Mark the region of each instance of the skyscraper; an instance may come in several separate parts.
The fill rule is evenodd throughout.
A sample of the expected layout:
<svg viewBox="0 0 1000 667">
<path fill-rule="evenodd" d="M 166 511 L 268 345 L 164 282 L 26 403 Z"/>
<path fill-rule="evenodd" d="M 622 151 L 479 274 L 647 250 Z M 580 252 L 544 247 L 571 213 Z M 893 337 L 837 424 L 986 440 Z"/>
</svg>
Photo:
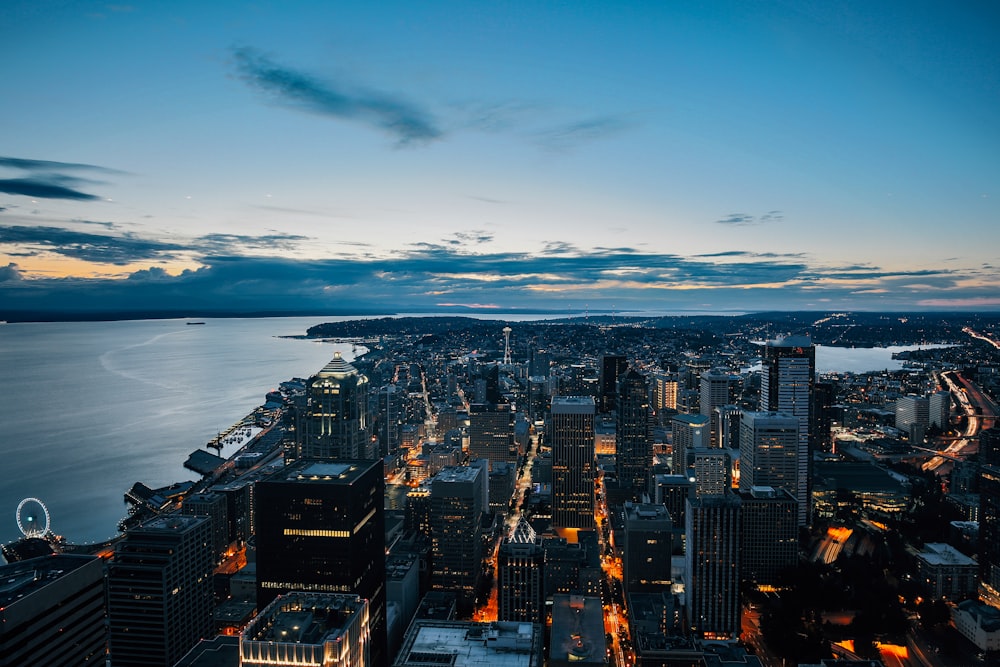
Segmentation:
<svg viewBox="0 0 1000 667">
<path fill-rule="evenodd" d="M 618 381 L 621 374 L 625 372 L 627 365 L 626 356 L 618 354 L 607 354 L 601 356 L 600 362 L 598 384 L 598 408 L 601 413 L 613 413 L 616 408 Z"/>
<path fill-rule="evenodd" d="M 979 518 L 980 534 L 979 538 L 980 594 L 982 600 L 993 606 L 1000 607 L 1000 427 L 994 427 L 980 433 L 980 511 Z"/>
<path fill-rule="evenodd" d="M 728 449 L 709 448 L 711 449 L 697 448 L 693 450 L 695 486 L 695 494 L 698 498 L 709 495 L 721 495 L 731 491 L 732 481 L 732 458 Z"/>
<path fill-rule="evenodd" d="M 798 419 L 800 425 L 796 464 L 798 468 L 797 489 L 789 489 L 799 502 L 799 524 L 804 525 L 809 521 L 811 453 L 813 446 L 813 394 L 815 378 L 815 348 L 808 336 L 789 336 L 767 342 L 764 351 L 761 385 L 760 410 L 784 412 Z"/>
<path fill-rule="evenodd" d="M 386 666 L 386 589 L 384 515 L 384 479 L 381 461 L 342 460 L 333 461 L 301 459 L 256 484 L 258 608 L 263 610 L 277 595 L 290 591 L 352 593 L 368 600 L 373 665 Z"/>
<path fill-rule="evenodd" d="M 710 443 L 710 423 L 708 418 L 702 415 L 686 414 L 679 414 L 672 417 L 671 421 L 672 431 L 672 448 L 671 471 L 675 474 L 686 475 L 690 453 L 696 448 L 707 448 Z"/>
<path fill-rule="evenodd" d="M 721 447 L 719 434 L 720 430 L 719 419 L 716 408 L 730 403 L 730 389 L 732 382 L 732 378 L 725 368 L 716 368 L 702 374 L 700 378 L 700 414 L 710 419 L 710 441 L 712 447 Z"/>
<path fill-rule="evenodd" d="M 797 417 L 781 412 L 751 412 L 743 413 L 741 424 L 740 451 L 740 490 L 749 493 L 754 486 L 781 488 L 790 492 L 799 501 L 801 467 L 799 463 L 801 440 L 800 436 L 801 422 Z M 797 521 L 799 525 L 804 525 L 804 516 L 798 507 Z"/>
<path fill-rule="evenodd" d="M 0 567 L 0 665 L 44 665 L 49 666 L 104 665 L 106 651 L 104 566 L 101 559 L 95 556 L 59 554 L 28 559 Z"/>
<path fill-rule="evenodd" d="M 671 582 L 671 569 L 670 565 L 673 546 L 673 523 L 667 508 L 663 505 L 625 502 L 625 542 L 623 576 L 626 593 L 645 591 L 667 590 Z"/>
<path fill-rule="evenodd" d="M 128 532 L 123 540 L 116 545 L 114 557 L 108 569 L 108 597 L 109 647 L 111 663 L 117 667 L 170 667 L 203 637 L 209 636 L 213 629 L 213 588 L 212 575 L 215 561 L 212 549 L 212 524 L 208 517 L 173 514 L 158 517 Z"/>
<path fill-rule="evenodd" d="M 493 464 L 497 462 L 516 463 L 518 458 L 518 450 L 514 436 L 514 413 L 508 403 L 492 404 L 476 403 L 469 406 L 469 451 L 473 457 L 487 459 Z"/>
<path fill-rule="evenodd" d="M 685 555 L 687 579 L 687 605 L 688 623 L 692 633 L 698 638 L 727 640 L 737 637 L 740 631 L 740 499 L 734 494 L 730 493 L 722 496 L 708 496 L 688 502 L 686 513 L 686 544 Z"/>
<path fill-rule="evenodd" d="M 741 580 L 758 585 L 776 585 L 781 572 L 797 563 L 798 555 L 797 503 L 794 497 L 784 489 L 757 486 L 739 493 L 741 501 L 741 526 L 740 530 Z"/>
<path fill-rule="evenodd" d="M 616 430 L 617 463 L 619 484 L 624 488 L 631 488 L 633 498 L 638 500 L 647 488 L 647 476 L 652 464 L 652 442 L 649 429 L 649 388 L 647 378 L 633 369 L 629 369 L 619 377 L 617 393 Z"/>
<path fill-rule="evenodd" d="M 401 444 L 401 429 L 405 416 L 404 412 L 403 393 L 395 384 L 389 384 L 380 388 L 378 394 L 378 437 L 382 455 L 397 454 Z"/>
<path fill-rule="evenodd" d="M 476 585 L 482 568 L 483 545 L 481 531 L 481 517 L 486 508 L 485 498 L 487 481 L 485 469 L 477 466 L 450 466 L 442 469 L 431 481 L 431 516 L 432 562 L 431 585 L 435 589 L 457 593 L 459 609 L 465 612 L 470 611 L 474 602 Z"/>
<path fill-rule="evenodd" d="M 593 528 L 595 503 L 595 448 L 594 431 L 595 403 L 593 398 L 577 396 L 558 396 L 553 398 L 551 409 L 552 477 L 552 526 L 559 528 Z"/>
<path fill-rule="evenodd" d="M 371 441 L 372 430 L 368 410 L 369 379 L 345 360 L 338 350 L 330 362 L 318 373 L 310 378 L 307 384 L 306 404 L 299 418 L 296 436 L 296 458 L 325 459 L 369 459 L 378 458 Z"/>
<path fill-rule="evenodd" d="M 541 542 L 526 520 L 521 518 L 513 533 L 504 539 L 498 551 L 497 568 L 498 602 L 498 620 L 538 623 L 544 623 L 545 600 L 544 591 L 544 552 Z"/>
</svg>

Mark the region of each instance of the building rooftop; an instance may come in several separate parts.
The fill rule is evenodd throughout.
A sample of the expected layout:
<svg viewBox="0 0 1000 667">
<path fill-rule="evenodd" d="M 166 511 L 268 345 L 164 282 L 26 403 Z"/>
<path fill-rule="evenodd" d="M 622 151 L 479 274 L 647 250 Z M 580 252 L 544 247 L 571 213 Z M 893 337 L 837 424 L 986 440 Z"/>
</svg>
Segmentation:
<svg viewBox="0 0 1000 667">
<path fill-rule="evenodd" d="M 95 556 L 57 554 L 43 556 L 0 566 L 0 611 L 28 597 L 33 593 L 86 565 L 100 560 Z"/>
<path fill-rule="evenodd" d="M 342 635 L 347 627 L 354 619 L 355 614 L 362 611 L 368 603 L 359 597 L 350 595 L 303 593 L 292 592 L 277 598 L 244 630 L 243 639 L 249 641 L 311 644 L 315 645 L 334 640 Z"/>
<path fill-rule="evenodd" d="M 396 667 L 411 665 L 451 667 L 487 666 L 492 667 L 540 667 L 542 651 L 542 631 L 540 626 L 529 623 L 505 622 L 481 623 L 462 621 L 442 621 L 418 619 L 409 630 L 395 662 Z"/>
<path fill-rule="evenodd" d="M 280 469 L 267 479 L 274 481 L 303 482 L 313 483 L 324 482 L 339 484 L 350 484 L 360 478 L 374 465 L 380 465 L 381 461 L 353 460 L 346 460 L 330 461 L 311 459 L 301 459 Z"/>
<path fill-rule="evenodd" d="M 923 551 L 918 554 L 918 557 L 931 565 L 962 565 L 966 566 L 977 567 L 977 564 L 975 560 L 963 554 L 950 545 L 943 543 L 926 543 Z"/>
<path fill-rule="evenodd" d="M 603 611 L 600 598 L 587 596 L 556 594 L 553 598 L 551 634 L 549 656 L 550 661 L 577 662 L 582 665 L 593 664 L 605 665 L 606 659 L 606 644 Z"/>
<path fill-rule="evenodd" d="M 481 468 L 474 466 L 444 466 L 434 479 L 435 482 L 473 482 L 480 473 Z"/>
</svg>

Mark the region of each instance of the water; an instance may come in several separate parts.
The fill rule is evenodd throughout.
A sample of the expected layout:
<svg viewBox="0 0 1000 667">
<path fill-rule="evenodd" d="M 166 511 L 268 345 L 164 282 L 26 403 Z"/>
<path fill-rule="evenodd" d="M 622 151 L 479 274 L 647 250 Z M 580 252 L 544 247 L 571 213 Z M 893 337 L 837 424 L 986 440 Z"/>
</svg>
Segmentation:
<svg viewBox="0 0 1000 667">
<path fill-rule="evenodd" d="M 38 497 L 48 506 L 53 531 L 76 543 L 100 541 L 115 535 L 118 522 L 127 512 L 122 495 L 138 480 L 153 488 L 199 477 L 182 466 L 190 453 L 264 402 L 266 392 L 293 376 L 308 377 L 327 363 L 338 349 L 350 360 L 351 346 L 275 337 L 303 334 L 309 326 L 338 318 L 208 319 L 205 326 L 187 326 L 183 320 L 0 324 L 0 530 L 0 542 L 6 543 L 20 536 L 14 513 L 21 498 Z"/>
<path fill-rule="evenodd" d="M 870 348 L 850 348 L 816 345 L 816 369 L 818 373 L 837 372 L 862 373 L 885 370 L 899 370 L 905 367 L 902 360 L 893 359 L 892 355 L 898 352 L 945 347 L 949 345 L 932 344 L 928 345 L 894 346 Z"/>
</svg>

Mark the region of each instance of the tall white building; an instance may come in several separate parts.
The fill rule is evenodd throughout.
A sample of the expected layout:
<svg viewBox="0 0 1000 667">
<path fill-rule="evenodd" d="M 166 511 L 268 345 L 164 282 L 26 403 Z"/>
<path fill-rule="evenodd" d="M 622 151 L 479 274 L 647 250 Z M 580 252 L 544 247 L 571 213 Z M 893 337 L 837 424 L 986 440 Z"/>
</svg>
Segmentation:
<svg viewBox="0 0 1000 667">
<path fill-rule="evenodd" d="M 720 446 L 719 434 L 720 430 L 719 419 L 716 408 L 730 403 L 730 391 L 732 379 L 726 368 L 716 368 L 702 374 L 700 378 L 700 414 L 707 417 L 711 420 L 711 446 L 716 447 Z"/>
</svg>

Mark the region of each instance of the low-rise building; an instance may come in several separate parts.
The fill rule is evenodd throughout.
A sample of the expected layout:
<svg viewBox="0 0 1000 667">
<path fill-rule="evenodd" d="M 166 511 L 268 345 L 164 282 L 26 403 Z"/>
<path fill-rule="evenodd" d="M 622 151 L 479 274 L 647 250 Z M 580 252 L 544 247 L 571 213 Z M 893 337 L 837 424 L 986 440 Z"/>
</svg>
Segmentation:
<svg viewBox="0 0 1000 667">
<path fill-rule="evenodd" d="M 936 598 L 945 597 L 954 601 L 977 591 L 978 565 L 975 560 L 963 554 L 950 545 L 942 543 L 928 543 L 921 552 L 916 555 L 918 573 L 929 594 Z"/>
</svg>

